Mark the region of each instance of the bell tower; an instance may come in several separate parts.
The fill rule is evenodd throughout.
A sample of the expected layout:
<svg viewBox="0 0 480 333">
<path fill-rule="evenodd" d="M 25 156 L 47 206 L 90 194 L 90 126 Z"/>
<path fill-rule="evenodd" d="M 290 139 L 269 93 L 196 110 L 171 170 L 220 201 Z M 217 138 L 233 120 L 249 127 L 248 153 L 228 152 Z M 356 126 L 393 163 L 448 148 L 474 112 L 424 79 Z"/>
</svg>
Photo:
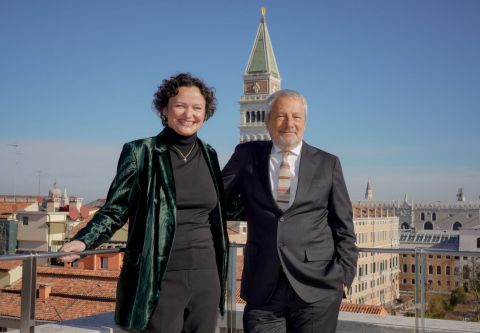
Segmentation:
<svg viewBox="0 0 480 333">
<path fill-rule="evenodd" d="M 266 101 L 269 95 L 281 88 L 281 80 L 276 61 L 266 21 L 266 9 L 262 7 L 262 13 L 260 22 L 247 65 L 243 77 L 243 94 L 240 98 L 240 142 L 257 141 L 271 140 L 264 123 L 266 108 L 267 108 Z"/>
</svg>

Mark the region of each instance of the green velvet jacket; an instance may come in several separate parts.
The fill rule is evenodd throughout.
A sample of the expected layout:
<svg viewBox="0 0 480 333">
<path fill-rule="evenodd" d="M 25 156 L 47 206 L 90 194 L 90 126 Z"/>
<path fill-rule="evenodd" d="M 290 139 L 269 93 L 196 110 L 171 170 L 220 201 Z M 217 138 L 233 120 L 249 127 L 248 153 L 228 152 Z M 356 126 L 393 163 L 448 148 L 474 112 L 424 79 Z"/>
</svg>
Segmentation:
<svg viewBox="0 0 480 333">
<path fill-rule="evenodd" d="M 158 136 L 134 141 L 124 145 L 118 164 L 117 173 L 110 187 L 105 204 L 85 227 L 73 238 L 85 242 L 87 249 L 91 249 L 110 239 L 117 230 L 129 220 L 128 237 L 123 265 L 118 282 L 115 319 L 118 324 L 127 328 L 145 329 L 158 302 L 162 281 L 167 265 L 174 237 L 176 224 L 176 195 L 166 134 L 162 131 Z M 217 191 L 218 199 L 216 208 L 211 212 L 210 221 L 216 256 L 219 277 L 221 284 L 221 297 L 219 301 L 220 313 L 224 314 L 225 292 L 228 255 L 228 240 L 224 207 L 223 183 L 216 153 L 212 147 L 198 140 L 200 146 L 208 165 Z"/>
</svg>

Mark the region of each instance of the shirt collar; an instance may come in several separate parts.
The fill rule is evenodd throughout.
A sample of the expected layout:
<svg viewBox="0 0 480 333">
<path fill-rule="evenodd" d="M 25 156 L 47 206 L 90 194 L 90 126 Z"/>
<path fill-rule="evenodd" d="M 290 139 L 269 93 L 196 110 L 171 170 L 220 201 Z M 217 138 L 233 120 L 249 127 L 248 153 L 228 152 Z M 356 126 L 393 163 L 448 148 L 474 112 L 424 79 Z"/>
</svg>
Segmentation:
<svg viewBox="0 0 480 333">
<path fill-rule="evenodd" d="M 297 156 L 300 156 L 301 149 L 303 144 L 303 139 L 294 149 L 290 150 L 290 152 Z M 272 142 L 272 153 L 279 154 L 283 154 L 283 150 L 277 146 Z"/>
</svg>

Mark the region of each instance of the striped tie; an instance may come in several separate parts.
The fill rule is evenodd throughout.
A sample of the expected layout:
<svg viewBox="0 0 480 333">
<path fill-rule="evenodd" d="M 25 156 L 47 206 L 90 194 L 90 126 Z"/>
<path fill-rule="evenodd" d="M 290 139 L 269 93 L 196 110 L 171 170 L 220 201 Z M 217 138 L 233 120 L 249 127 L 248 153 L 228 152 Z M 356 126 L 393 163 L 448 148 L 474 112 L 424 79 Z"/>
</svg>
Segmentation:
<svg viewBox="0 0 480 333">
<path fill-rule="evenodd" d="M 287 151 L 283 153 L 282 161 L 280 165 L 277 194 L 277 198 L 276 200 L 279 207 L 284 211 L 289 207 L 290 195 L 291 177 L 290 166 L 288 162 L 288 156 L 290 152 Z"/>
</svg>

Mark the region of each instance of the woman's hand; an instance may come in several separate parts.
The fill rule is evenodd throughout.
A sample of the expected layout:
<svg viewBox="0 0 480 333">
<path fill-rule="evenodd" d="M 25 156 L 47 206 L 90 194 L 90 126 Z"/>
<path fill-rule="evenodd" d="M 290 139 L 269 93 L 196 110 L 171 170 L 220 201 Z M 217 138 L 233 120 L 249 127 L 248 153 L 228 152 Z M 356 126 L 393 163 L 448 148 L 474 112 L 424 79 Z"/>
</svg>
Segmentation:
<svg viewBox="0 0 480 333">
<path fill-rule="evenodd" d="M 80 252 L 85 250 L 86 246 L 82 241 L 74 240 L 73 241 L 66 243 L 60 248 L 59 252 Z M 80 258 L 80 256 L 78 255 L 69 255 L 58 258 L 57 259 L 65 263 L 69 263 Z"/>
</svg>

